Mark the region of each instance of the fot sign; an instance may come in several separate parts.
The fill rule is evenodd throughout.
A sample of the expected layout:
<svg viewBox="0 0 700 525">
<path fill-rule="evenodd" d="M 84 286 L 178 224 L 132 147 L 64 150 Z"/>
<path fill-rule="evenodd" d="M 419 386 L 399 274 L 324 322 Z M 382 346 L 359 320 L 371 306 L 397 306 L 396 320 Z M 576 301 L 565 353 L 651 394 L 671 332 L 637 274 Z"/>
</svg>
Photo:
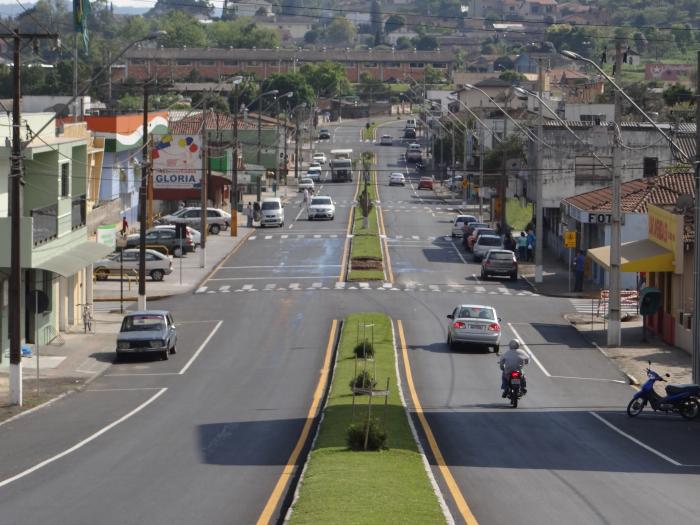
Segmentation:
<svg viewBox="0 0 700 525">
<path fill-rule="evenodd" d="M 674 254 L 674 273 L 679 274 L 683 272 L 683 216 L 674 214 L 659 207 L 650 204 L 647 206 L 648 220 L 648 236 L 649 240 L 670 251 Z"/>
</svg>

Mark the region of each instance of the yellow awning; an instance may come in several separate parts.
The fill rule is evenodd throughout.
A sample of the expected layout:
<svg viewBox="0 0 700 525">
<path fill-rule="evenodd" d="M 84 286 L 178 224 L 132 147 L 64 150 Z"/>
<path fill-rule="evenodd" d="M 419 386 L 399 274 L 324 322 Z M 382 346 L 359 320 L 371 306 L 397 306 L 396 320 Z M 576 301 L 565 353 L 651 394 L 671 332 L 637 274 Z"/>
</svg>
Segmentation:
<svg viewBox="0 0 700 525">
<path fill-rule="evenodd" d="M 669 251 L 648 239 L 641 240 L 622 243 L 621 248 L 621 272 L 673 272 L 675 268 L 673 252 Z M 608 271 L 610 267 L 610 246 L 605 246 L 588 250 L 587 255 L 591 257 L 595 262 L 602 266 Z"/>
</svg>

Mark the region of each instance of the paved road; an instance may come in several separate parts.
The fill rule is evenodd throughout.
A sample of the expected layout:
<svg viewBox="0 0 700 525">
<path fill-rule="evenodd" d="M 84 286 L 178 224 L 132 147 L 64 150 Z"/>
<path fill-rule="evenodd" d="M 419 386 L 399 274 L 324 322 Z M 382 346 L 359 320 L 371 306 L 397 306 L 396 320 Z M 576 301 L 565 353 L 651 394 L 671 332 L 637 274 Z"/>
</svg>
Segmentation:
<svg viewBox="0 0 700 525">
<path fill-rule="evenodd" d="M 400 363 L 408 400 L 418 426 L 418 399 L 436 441 L 419 432 L 456 522 L 464 521 L 464 500 L 479 523 L 648 523 L 693 521 L 700 510 L 697 494 L 700 482 L 700 457 L 695 447 L 699 423 L 651 416 L 629 421 L 622 411 L 632 392 L 602 354 L 579 337 L 560 315 L 572 309 L 569 301 L 536 296 L 522 283 L 477 280 L 478 268 L 448 237 L 450 211 L 429 193 L 383 185 L 379 190 L 395 280 L 366 286 L 337 283 L 345 248 L 347 220 L 354 191 L 353 184 L 325 184 L 321 190 L 339 202 L 336 221 L 308 222 L 296 201 L 288 204 L 285 228 L 261 230 L 215 272 L 196 294 L 156 303 L 172 310 L 179 323 L 179 353 L 166 362 L 136 359 L 114 365 L 87 390 L 0 427 L 0 505 L 3 523 L 137 524 L 225 524 L 275 521 L 284 507 L 295 465 L 304 457 L 293 456 L 299 439 L 306 436 L 312 402 L 325 361 L 333 321 L 357 310 L 383 310 L 396 320 L 397 333 L 405 338 L 407 362 Z M 481 302 L 495 305 L 504 323 L 504 340 L 519 335 L 537 359 L 528 369 L 530 392 L 516 412 L 506 407 L 498 392 L 499 379 L 495 355 L 466 350 L 449 353 L 445 347 L 446 315 L 460 302 Z M 334 130 L 333 138 L 319 148 L 351 147 L 358 152 L 373 146 L 359 142 L 359 122 L 349 122 Z M 401 147 L 377 147 L 381 182 L 396 168 Z M 439 448 L 446 469 L 440 469 L 434 450 Z M 95 357 L 111 362 L 112 353 Z"/>
</svg>

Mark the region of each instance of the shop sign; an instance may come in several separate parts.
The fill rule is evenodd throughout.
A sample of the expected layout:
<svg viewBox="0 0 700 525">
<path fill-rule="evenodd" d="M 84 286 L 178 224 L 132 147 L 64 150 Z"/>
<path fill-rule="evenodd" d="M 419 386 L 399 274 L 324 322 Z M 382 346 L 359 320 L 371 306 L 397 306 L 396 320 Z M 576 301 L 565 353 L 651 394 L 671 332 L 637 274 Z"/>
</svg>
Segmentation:
<svg viewBox="0 0 700 525">
<path fill-rule="evenodd" d="M 674 214 L 659 207 L 650 204 L 647 206 L 648 220 L 648 238 L 655 243 L 664 248 L 674 253 L 674 273 L 683 273 L 683 216 Z"/>
<path fill-rule="evenodd" d="M 177 135 L 167 134 L 154 137 L 154 145 L 151 151 L 153 170 L 153 188 L 170 189 L 176 188 L 185 189 L 191 189 L 199 186 L 201 178 L 202 162 L 201 135 Z"/>
</svg>

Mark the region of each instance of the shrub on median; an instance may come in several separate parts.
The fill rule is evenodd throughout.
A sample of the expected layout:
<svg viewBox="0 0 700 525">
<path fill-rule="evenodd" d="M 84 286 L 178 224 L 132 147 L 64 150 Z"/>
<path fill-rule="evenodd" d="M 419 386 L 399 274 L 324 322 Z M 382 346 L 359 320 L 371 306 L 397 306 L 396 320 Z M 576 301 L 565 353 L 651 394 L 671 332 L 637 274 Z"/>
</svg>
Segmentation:
<svg viewBox="0 0 700 525">
<path fill-rule="evenodd" d="M 360 342 L 354 347 L 353 352 L 356 357 L 361 359 L 368 358 L 373 358 L 375 354 L 375 350 L 373 344 L 369 341 L 365 340 Z"/>
<path fill-rule="evenodd" d="M 376 450 L 386 449 L 387 432 L 379 426 L 379 422 L 376 418 L 372 418 L 369 422 L 369 433 L 367 437 L 367 450 L 377 451 Z M 349 449 L 357 451 L 364 450 L 365 441 L 365 437 L 367 433 L 367 427 L 368 421 L 361 423 L 354 423 L 349 426 L 347 430 L 347 442 Z"/>
<path fill-rule="evenodd" d="M 376 386 L 376 382 L 369 372 L 365 370 L 363 370 L 355 377 L 350 381 L 349 385 L 351 389 L 372 389 Z"/>
</svg>

